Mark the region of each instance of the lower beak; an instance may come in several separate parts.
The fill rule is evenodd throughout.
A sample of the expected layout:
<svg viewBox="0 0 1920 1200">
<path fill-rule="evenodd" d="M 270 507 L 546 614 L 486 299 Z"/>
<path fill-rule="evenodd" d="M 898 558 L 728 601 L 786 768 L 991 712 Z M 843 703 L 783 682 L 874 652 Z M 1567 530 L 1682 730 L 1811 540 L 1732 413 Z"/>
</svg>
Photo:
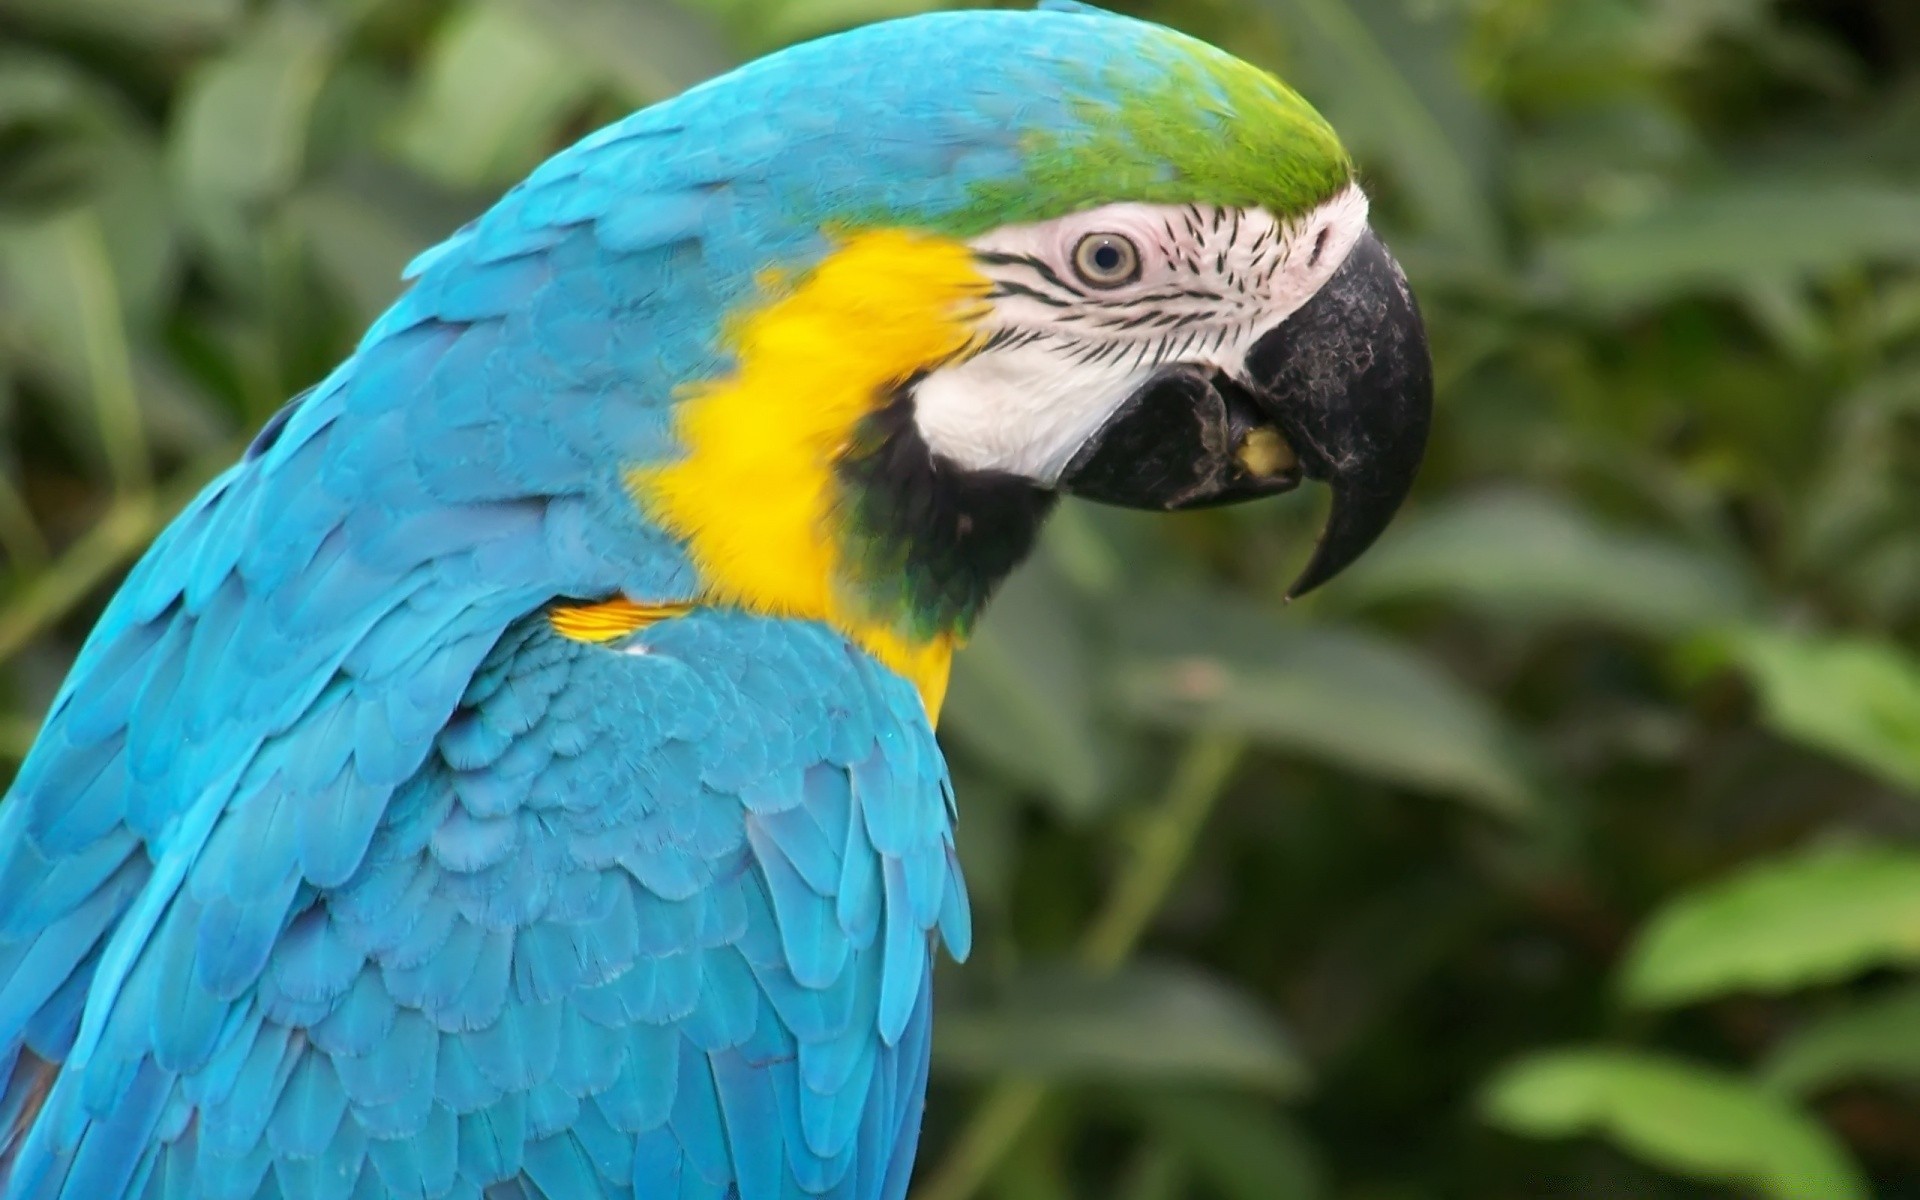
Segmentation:
<svg viewBox="0 0 1920 1200">
<path fill-rule="evenodd" d="M 1071 494 L 1130 507 L 1172 510 L 1234 503 L 1292 490 L 1303 477 L 1326 483 L 1333 494 L 1328 522 L 1312 557 L 1288 595 L 1299 596 L 1331 579 L 1369 547 L 1389 523 L 1414 482 L 1426 445 L 1432 405 L 1431 366 L 1421 317 L 1401 270 L 1370 230 L 1357 241 L 1341 266 L 1309 301 L 1253 345 L 1240 383 L 1211 366 L 1175 362 L 1163 368 L 1119 408 L 1067 466 L 1059 486 Z"/>
</svg>

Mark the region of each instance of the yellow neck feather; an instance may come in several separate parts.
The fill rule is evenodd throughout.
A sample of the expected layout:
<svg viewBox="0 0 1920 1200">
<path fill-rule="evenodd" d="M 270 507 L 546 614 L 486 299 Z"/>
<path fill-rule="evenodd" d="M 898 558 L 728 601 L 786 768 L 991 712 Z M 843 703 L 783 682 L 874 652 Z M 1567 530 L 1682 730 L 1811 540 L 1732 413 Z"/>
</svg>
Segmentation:
<svg viewBox="0 0 1920 1200">
<path fill-rule="evenodd" d="M 676 407 L 675 430 L 686 453 L 672 463 L 635 469 L 628 480 L 648 516 L 686 542 L 709 601 L 773 615 L 827 621 L 918 687 L 931 720 L 938 717 L 955 640 L 949 632 L 916 638 L 904 629 L 903 614 L 872 613 L 849 578 L 832 518 L 839 491 L 833 470 L 858 426 L 905 378 L 963 352 L 986 309 L 988 286 L 964 244 L 905 231 L 883 230 L 850 235 L 819 266 L 780 296 L 736 322 L 728 332 L 736 363 L 733 375 L 695 386 Z"/>
</svg>

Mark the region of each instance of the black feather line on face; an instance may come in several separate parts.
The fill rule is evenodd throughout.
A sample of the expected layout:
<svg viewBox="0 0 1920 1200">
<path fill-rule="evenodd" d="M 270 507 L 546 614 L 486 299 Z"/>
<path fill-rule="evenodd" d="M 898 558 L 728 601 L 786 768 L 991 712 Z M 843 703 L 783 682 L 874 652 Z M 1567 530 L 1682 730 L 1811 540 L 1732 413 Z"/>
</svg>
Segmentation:
<svg viewBox="0 0 1920 1200">
<path fill-rule="evenodd" d="M 1071 308 L 1072 302 L 1025 285 L 1005 280 L 995 282 L 992 291 L 992 297 L 1019 296 L 1029 298 L 1048 306 L 1058 308 Z"/>
<path fill-rule="evenodd" d="M 1122 319 L 1108 327 L 1121 330 L 1129 330 L 1136 329 L 1154 322 L 1162 315 L 1152 310 L 1148 310 Z"/>
<path fill-rule="evenodd" d="M 860 587 L 876 612 L 920 636 L 968 632 L 998 585 L 1028 554 L 1057 497 L 1028 479 L 1005 472 L 969 470 L 929 450 L 915 422 L 912 393 L 919 376 L 896 387 L 885 404 L 864 419 L 836 471 L 841 487 L 842 535 Z"/>
<path fill-rule="evenodd" d="M 1015 252 L 979 251 L 978 261 L 994 270 L 993 298 L 1033 301 L 1046 309 L 1030 323 L 992 333 L 985 348 L 1000 350 L 1036 345 L 1077 367 L 1137 367 L 1196 354 L 1218 353 L 1234 338 L 1247 335 L 1275 278 L 1290 268 L 1291 251 L 1307 252 L 1292 233 L 1267 220 L 1254 227 L 1245 211 L 1229 207 L 1185 205 L 1163 214 L 1141 247 L 1147 261 L 1157 263 L 1164 276 L 1144 292 L 1129 289 L 1120 294 L 1084 289 L 1043 257 Z"/>
</svg>

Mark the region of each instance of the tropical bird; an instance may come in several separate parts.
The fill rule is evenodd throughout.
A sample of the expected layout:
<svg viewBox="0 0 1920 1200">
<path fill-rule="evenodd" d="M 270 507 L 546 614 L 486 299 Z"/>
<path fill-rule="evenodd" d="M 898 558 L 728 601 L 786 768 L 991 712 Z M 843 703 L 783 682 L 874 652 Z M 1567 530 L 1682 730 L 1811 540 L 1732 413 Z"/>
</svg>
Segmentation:
<svg viewBox="0 0 1920 1200">
<path fill-rule="evenodd" d="M 1229 503 L 1324 480 L 1333 494 L 1327 529 L 1296 591 L 1323 582 L 1372 542 L 1409 488 L 1425 442 L 1432 390 L 1423 330 L 1402 274 L 1375 237 L 1349 155 L 1311 107 L 1268 74 L 1172 30 L 1071 4 L 1030 12 L 956 12 L 879 24 L 782 51 L 629 117 L 564 150 L 407 270 L 411 286 L 331 375 L 289 404 L 157 540 L 116 594 L 81 652 L 0 812 L 0 1198 L 7 1200 L 595 1200 L 898 1200 L 907 1191 L 927 1081 L 933 941 L 964 957 L 970 920 L 953 842 L 955 802 L 934 732 L 951 656 L 1062 492 L 1156 510 Z"/>
</svg>

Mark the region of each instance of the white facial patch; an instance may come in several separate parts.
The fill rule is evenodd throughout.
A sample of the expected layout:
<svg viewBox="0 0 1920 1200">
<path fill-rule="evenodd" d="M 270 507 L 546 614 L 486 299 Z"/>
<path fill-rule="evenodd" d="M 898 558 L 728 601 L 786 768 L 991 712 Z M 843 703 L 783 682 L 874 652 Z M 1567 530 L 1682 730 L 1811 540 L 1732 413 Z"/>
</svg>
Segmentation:
<svg viewBox="0 0 1920 1200">
<path fill-rule="evenodd" d="M 1367 200 L 1355 184 L 1296 221 L 1283 223 L 1262 209 L 1133 204 L 1108 205 L 1049 222 L 999 228 L 970 243 L 993 284 L 991 313 L 982 326 L 983 350 L 923 378 L 914 390 L 915 421 L 930 450 L 968 469 L 1006 471 L 1052 486 L 1076 453 L 1159 367 L 1172 361 L 1205 364 L 1241 378 L 1251 345 L 1311 298 L 1343 262 L 1366 227 Z M 1086 237 L 1099 234 L 1123 237 L 1138 254 L 1138 277 L 1105 288 L 1083 278 L 1075 269 L 1075 251 Z"/>
</svg>

